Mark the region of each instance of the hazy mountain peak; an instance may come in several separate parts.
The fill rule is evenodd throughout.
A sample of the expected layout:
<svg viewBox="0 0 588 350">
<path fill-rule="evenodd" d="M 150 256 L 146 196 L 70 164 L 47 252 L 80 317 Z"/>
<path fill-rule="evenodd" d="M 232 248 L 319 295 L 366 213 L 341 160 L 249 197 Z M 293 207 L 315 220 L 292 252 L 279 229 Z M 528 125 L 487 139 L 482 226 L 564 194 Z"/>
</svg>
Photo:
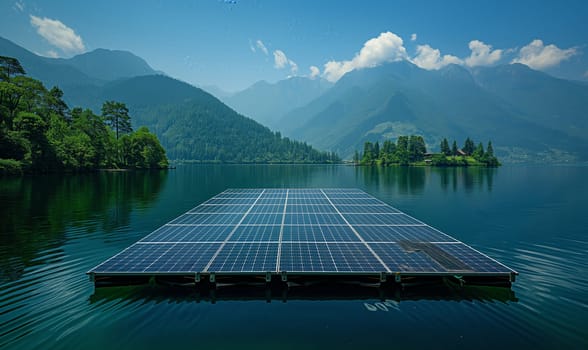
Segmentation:
<svg viewBox="0 0 588 350">
<path fill-rule="evenodd" d="M 89 76 L 98 78 L 104 80 L 115 80 L 121 78 L 136 76 L 155 74 L 157 72 L 151 68 L 145 60 L 127 51 L 102 49 L 102 48 L 72 57 L 71 59 L 63 60 L 63 62 L 73 66 L 82 72 Z"/>
</svg>

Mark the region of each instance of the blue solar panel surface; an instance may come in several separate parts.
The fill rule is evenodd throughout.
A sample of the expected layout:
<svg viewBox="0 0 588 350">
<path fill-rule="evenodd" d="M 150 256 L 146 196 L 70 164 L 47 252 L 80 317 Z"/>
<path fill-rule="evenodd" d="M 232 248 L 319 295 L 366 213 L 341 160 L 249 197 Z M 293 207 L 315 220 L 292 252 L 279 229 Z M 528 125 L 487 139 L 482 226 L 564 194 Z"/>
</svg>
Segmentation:
<svg viewBox="0 0 588 350">
<path fill-rule="evenodd" d="M 234 273 L 294 272 L 299 273 L 413 273 L 446 274 L 454 273 L 505 274 L 515 273 L 511 269 L 468 246 L 358 189 L 228 189 L 161 227 L 128 248 L 97 266 L 88 272 L 98 274 L 127 274 Z"/>
</svg>

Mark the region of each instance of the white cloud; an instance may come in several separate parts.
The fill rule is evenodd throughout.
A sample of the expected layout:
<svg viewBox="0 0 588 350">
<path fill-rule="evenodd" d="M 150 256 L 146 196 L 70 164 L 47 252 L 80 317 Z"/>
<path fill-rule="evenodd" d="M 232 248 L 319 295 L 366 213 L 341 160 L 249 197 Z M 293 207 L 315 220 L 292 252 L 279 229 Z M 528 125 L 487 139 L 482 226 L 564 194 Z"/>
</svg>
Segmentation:
<svg viewBox="0 0 588 350">
<path fill-rule="evenodd" d="M 313 79 L 320 75 L 320 69 L 318 67 L 314 66 L 310 66 L 310 76 L 309 74 L 310 79 Z"/>
<path fill-rule="evenodd" d="M 47 18 L 42 18 L 30 15 L 30 24 L 37 29 L 37 33 L 47 40 L 49 43 L 65 52 L 76 53 L 84 52 L 85 48 L 84 44 L 80 36 L 76 34 L 74 30 L 68 27 L 60 21 Z"/>
<path fill-rule="evenodd" d="M 58 58 L 59 56 L 57 52 L 53 50 L 49 50 L 47 51 L 45 56 L 47 57 L 54 58 Z"/>
<path fill-rule="evenodd" d="M 413 63 L 419 67 L 428 70 L 437 70 L 441 68 L 450 64 L 463 64 L 463 61 L 457 57 L 452 55 L 443 55 L 442 57 L 439 49 L 435 49 L 428 45 L 417 45 L 417 52 L 416 56 L 412 59 L 412 63 Z"/>
<path fill-rule="evenodd" d="M 588 70 L 584 73 L 584 77 L 588 78 Z"/>
<path fill-rule="evenodd" d="M 417 35 L 418 34 L 414 33 L 412 35 L 411 33 L 411 37 L 410 40 L 412 41 L 416 41 L 417 39 Z"/>
<path fill-rule="evenodd" d="M 402 38 L 391 32 L 385 32 L 380 34 L 377 38 L 373 38 L 365 42 L 360 52 L 356 54 L 352 60 L 342 61 L 329 61 L 324 66 L 323 76 L 328 80 L 332 82 L 337 81 L 345 74 L 353 70 L 377 66 L 383 63 L 403 60 L 408 58 L 403 42 Z"/>
<path fill-rule="evenodd" d="M 471 55 L 465 59 L 465 64 L 470 67 L 481 66 L 486 66 L 491 65 L 495 63 L 501 59 L 503 51 L 499 49 L 493 50 L 491 45 L 488 45 L 481 41 L 477 40 L 473 40 L 469 42 L 469 47 L 471 51 Z"/>
<path fill-rule="evenodd" d="M 298 72 L 298 67 L 296 63 L 288 58 L 284 52 L 280 50 L 276 50 L 273 52 L 274 60 L 274 67 L 278 69 L 282 69 L 288 66 L 289 66 L 291 73 L 294 75 Z"/>
<path fill-rule="evenodd" d="M 261 50 L 265 55 L 268 55 L 268 50 L 262 41 L 258 39 L 255 44 L 257 48 Z"/>
<path fill-rule="evenodd" d="M 25 8 L 25 5 L 23 1 L 21 0 L 17 0 L 19 1 L 16 1 L 13 8 L 18 11 L 21 12 L 23 12 Z"/>
<path fill-rule="evenodd" d="M 284 52 L 280 50 L 275 50 L 273 53 L 274 56 L 275 68 L 280 69 L 284 68 L 288 62 L 288 59 Z"/>
<path fill-rule="evenodd" d="M 536 39 L 529 44 L 521 48 L 517 57 L 510 62 L 513 63 L 521 63 L 538 70 L 548 68 L 557 65 L 561 62 L 568 59 L 578 53 L 576 48 L 561 49 L 552 44 L 545 46 L 542 40 Z"/>
</svg>

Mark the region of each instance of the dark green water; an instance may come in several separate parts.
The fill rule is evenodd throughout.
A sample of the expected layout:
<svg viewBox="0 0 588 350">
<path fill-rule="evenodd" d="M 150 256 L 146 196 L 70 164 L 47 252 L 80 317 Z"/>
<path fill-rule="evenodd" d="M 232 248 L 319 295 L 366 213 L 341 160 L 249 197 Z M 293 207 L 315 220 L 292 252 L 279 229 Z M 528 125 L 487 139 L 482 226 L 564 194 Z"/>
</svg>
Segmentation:
<svg viewBox="0 0 588 350">
<path fill-rule="evenodd" d="M 272 349 L 448 348 L 588 349 L 588 167 L 504 167 L 499 169 L 357 168 L 342 166 L 182 166 L 170 172 L 136 173 L 106 173 L 90 175 L 0 179 L 0 348 L 5 349 L 231 348 Z M 96 292 L 84 273 L 161 225 L 228 187 L 357 187 L 451 235 L 521 272 L 512 289 L 515 297 L 499 298 L 466 294 L 391 299 L 345 300 L 232 301 L 220 300 L 214 303 L 196 297 L 192 292 L 166 293 L 157 288 L 119 288 Z"/>
</svg>

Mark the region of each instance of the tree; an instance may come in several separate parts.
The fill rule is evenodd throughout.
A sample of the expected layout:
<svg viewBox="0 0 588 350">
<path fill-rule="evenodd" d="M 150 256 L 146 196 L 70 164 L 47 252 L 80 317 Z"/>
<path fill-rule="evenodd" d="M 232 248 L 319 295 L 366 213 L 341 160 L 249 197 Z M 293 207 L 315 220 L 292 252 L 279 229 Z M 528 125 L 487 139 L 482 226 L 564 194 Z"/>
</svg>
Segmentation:
<svg viewBox="0 0 588 350">
<path fill-rule="evenodd" d="M 453 156 L 457 156 L 458 152 L 457 144 L 455 140 L 454 139 L 452 146 L 451 153 Z"/>
<path fill-rule="evenodd" d="M 374 146 L 374 157 L 375 159 L 379 159 L 380 155 L 380 148 L 379 143 L 377 140 Z"/>
<path fill-rule="evenodd" d="M 15 58 L 4 56 L 0 56 L 0 81 L 9 81 L 12 75 L 20 74 L 24 75 L 25 71 L 19 61 Z"/>
<path fill-rule="evenodd" d="M 485 155 L 484 151 L 483 144 L 480 142 L 474 151 L 472 155 L 475 159 L 479 161 L 483 161 Z"/>
<path fill-rule="evenodd" d="M 397 150 L 402 151 L 408 151 L 408 136 L 399 136 L 397 140 Z"/>
<path fill-rule="evenodd" d="M 381 152 L 384 154 L 382 155 L 386 157 L 392 154 L 396 151 L 396 145 L 391 140 L 387 140 L 385 141 L 384 141 Z"/>
<path fill-rule="evenodd" d="M 426 152 L 426 146 L 424 140 L 422 136 L 411 135 L 408 142 L 408 152 L 410 161 L 419 161 L 423 159 Z"/>
<path fill-rule="evenodd" d="M 30 77 L 24 76 L 18 76 L 11 80 L 11 83 L 19 87 L 21 94 L 19 99 L 20 109 L 21 110 L 32 113 L 38 113 L 43 105 L 43 96 L 47 91 L 41 82 L 37 80 Z"/>
<path fill-rule="evenodd" d="M 468 137 L 465 141 L 464 146 L 462 150 L 468 155 L 472 155 L 474 151 L 475 147 L 474 141 L 472 140 Z"/>
<path fill-rule="evenodd" d="M 445 156 L 449 156 L 451 155 L 451 151 L 449 145 L 449 144 L 446 138 L 442 138 L 444 139 L 441 141 L 440 147 L 441 153 L 445 155 Z"/>
<path fill-rule="evenodd" d="M 128 113 L 128 109 L 124 103 L 113 101 L 106 101 L 102 107 L 102 115 L 108 125 L 115 131 L 116 139 L 118 140 L 120 134 L 124 134 L 132 132 L 130 117 Z"/>
<path fill-rule="evenodd" d="M 367 140 L 364 144 L 364 148 L 363 155 L 361 162 L 363 164 L 371 164 L 375 158 L 374 157 L 374 147 L 372 143 L 368 141 Z"/>
<path fill-rule="evenodd" d="M 493 147 L 492 146 L 492 142 L 490 141 L 489 140 L 486 151 L 486 155 L 489 159 L 490 158 L 494 157 Z"/>
<path fill-rule="evenodd" d="M 17 111 L 20 101 L 22 97 L 25 92 L 22 88 L 12 83 L 5 81 L 0 81 L 0 105 L 2 106 L 0 123 L 4 123 L 8 129 L 12 129 L 12 123 Z"/>
<path fill-rule="evenodd" d="M 67 114 L 69 109 L 67 105 L 63 100 L 63 91 L 56 86 L 55 86 L 47 92 L 44 97 L 46 107 L 49 113 L 54 113 L 65 118 Z"/>
</svg>

